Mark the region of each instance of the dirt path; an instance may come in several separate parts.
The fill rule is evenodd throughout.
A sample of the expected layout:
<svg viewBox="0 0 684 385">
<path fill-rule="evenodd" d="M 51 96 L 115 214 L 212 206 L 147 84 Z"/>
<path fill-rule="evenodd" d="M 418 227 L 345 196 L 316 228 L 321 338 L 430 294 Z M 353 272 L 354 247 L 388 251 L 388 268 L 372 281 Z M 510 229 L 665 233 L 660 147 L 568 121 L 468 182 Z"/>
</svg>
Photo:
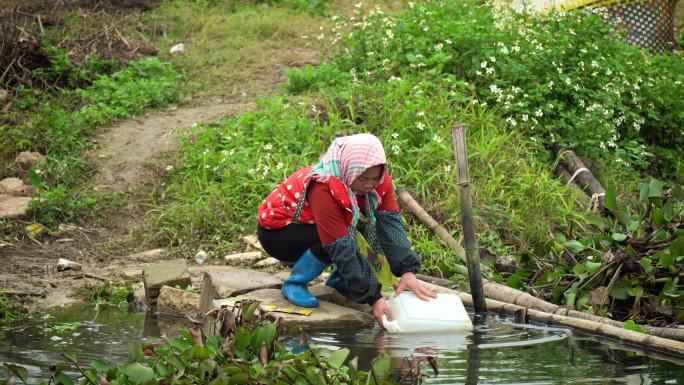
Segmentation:
<svg viewBox="0 0 684 385">
<path fill-rule="evenodd" d="M 171 109 L 153 113 L 133 119 L 122 121 L 98 137 L 99 148 L 90 156 L 93 162 L 98 163 L 99 174 L 96 178 L 96 183 L 101 184 L 117 191 L 121 191 L 132 185 L 142 184 L 153 181 L 145 166 L 147 162 L 165 153 L 177 150 L 178 146 L 177 139 L 179 131 L 186 130 L 194 123 L 212 121 L 222 117 L 234 115 L 254 108 L 255 104 L 251 102 L 236 102 L 196 107 Z"/>
<path fill-rule="evenodd" d="M 135 244 L 130 235 L 132 228 L 145 225 L 148 202 L 139 200 L 141 196 L 127 193 L 133 188 L 151 188 L 160 183 L 148 165 L 155 160 L 178 149 L 177 137 L 181 130 L 187 130 L 193 123 L 206 122 L 254 109 L 256 98 L 276 92 L 278 81 L 284 80 L 283 69 L 298 64 L 284 61 L 266 73 L 252 85 L 239 84 L 243 87 L 255 86 L 260 92 L 242 98 L 232 103 L 228 102 L 195 107 L 177 108 L 153 112 L 131 119 L 118 122 L 101 133 L 96 139 L 98 146 L 88 157 L 98 170 L 92 181 L 106 190 L 124 192 L 127 200 L 120 210 L 102 219 L 103 225 L 61 226 L 59 231 L 35 240 L 25 240 L 12 244 L 0 244 L 0 287 L 9 294 L 44 307 L 60 306 L 74 301 L 73 292 L 85 284 L 95 285 L 109 279 L 120 281 L 124 279 L 139 280 L 138 272 L 146 264 L 161 259 L 179 257 L 163 252 L 140 256 L 135 253 L 151 248 Z M 83 264 L 82 271 L 57 271 L 57 262 L 61 257 Z M 308 47 L 296 48 L 302 54 L 305 61 L 310 62 L 318 55 Z M 236 88 L 234 84 L 226 84 L 227 89 Z"/>
</svg>

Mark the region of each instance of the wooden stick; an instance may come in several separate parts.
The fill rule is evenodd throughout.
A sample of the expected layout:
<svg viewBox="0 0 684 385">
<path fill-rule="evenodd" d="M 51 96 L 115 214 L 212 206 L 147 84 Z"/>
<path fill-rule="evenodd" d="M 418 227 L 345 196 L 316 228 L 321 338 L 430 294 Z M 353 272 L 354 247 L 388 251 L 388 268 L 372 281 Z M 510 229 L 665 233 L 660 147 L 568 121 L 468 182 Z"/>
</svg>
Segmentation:
<svg viewBox="0 0 684 385">
<path fill-rule="evenodd" d="M 408 191 L 402 188 L 398 188 L 396 193 L 409 211 L 424 224 L 438 235 L 457 255 L 461 261 L 466 262 L 466 253 L 457 240 L 452 237 L 446 228 L 440 224 L 430 216 L 411 195 Z"/>
<path fill-rule="evenodd" d="M 483 279 L 483 285 L 485 297 L 512 304 L 515 304 L 553 314 L 563 315 L 575 318 L 591 320 L 598 323 L 613 325 L 620 328 L 624 327 L 624 323 L 622 322 L 599 316 L 565 308 L 548 302 L 507 286 Z M 438 236 L 449 246 L 456 245 L 455 250 L 459 255 L 459 250 L 465 252 L 455 239 L 450 235 L 448 231 L 429 215 L 411 195 L 407 190 L 401 188 L 397 190 L 397 194 L 404 204 L 415 216 L 432 229 L 442 229 Z M 684 342 L 684 329 L 659 327 L 643 325 L 644 328 L 652 335 Z"/>
<path fill-rule="evenodd" d="M 469 189 L 469 181 L 467 165 L 467 151 L 465 133 L 465 125 L 457 125 L 452 128 L 453 145 L 457 166 L 457 184 L 462 225 L 464 236 L 470 290 L 473 297 L 473 301 L 475 312 L 479 314 L 485 314 L 487 311 L 482 282 L 479 257 L 479 250 L 477 247 L 471 197 Z"/>
</svg>

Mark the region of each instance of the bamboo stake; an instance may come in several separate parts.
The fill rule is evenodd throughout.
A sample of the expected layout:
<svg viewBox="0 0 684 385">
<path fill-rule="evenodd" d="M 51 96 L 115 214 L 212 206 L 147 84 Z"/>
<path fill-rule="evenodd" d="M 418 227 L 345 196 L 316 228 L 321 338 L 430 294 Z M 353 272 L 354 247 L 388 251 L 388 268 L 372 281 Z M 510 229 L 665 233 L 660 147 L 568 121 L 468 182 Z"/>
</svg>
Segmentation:
<svg viewBox="0 0 684 385">
<path fill-rule="evenodd" d="M 484 279 L 483 284 L 485 297 L 504 302 L 542 311 L 548 313 L 568 316 L 573 318 L 586 319 L 599 323 L 611 325 L 620 328 L 624 328 L 624 323 L 619 321 L 591 314 L 565 308 L 548 302 L 513 288 Z M 433 219 L 405 189 L 398 189 L 397 194 L 407 209 L 430 228 L 443 230 L 437 233 L 447 245 L 453 248 L 463 261 L 465 251 L 443 226 Z M 643 327 L 652 335 L 684 342 L 684 329 L 648 326 L 643 324 Z"/>
<path fill-rule="evenodd" d="M 479 253 L 476 242 L 471 196 L 469 189 L 469 181 L 467 165 L 467 151 L 465 133 L 465 125 L 460 124 L 452 127 L 453 146 L 457 165 L 457 186 L 459 198 L 459 202 L 464 238 L 470 290 L 473 296 L 473 303 L 476 314 L 486 314 L 487 310 L 483 289 L 479 258 Z"/>
</svg>

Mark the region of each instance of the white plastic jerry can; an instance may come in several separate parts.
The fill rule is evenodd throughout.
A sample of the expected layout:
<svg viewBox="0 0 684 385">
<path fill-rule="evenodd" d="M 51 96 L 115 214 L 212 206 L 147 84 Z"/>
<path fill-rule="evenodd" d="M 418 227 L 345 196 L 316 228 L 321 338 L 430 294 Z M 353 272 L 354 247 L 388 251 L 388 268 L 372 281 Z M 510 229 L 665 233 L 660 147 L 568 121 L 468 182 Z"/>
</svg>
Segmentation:
<svg viewBox="0 0 684 385">
<path fill-rule="evenodd" d="M 437 298 L 426 301 L 419 298 L 411 291 L 404 291 L 398 296 L 391 294 L 388 302 L 394 320 L 390 321 L 383 315 L 383 325 L 389 333 L 412 333 L 454 331 L 471 331 L 474 327 L 458 295 L 452 294 L 438 293 Z"/>
</svg>

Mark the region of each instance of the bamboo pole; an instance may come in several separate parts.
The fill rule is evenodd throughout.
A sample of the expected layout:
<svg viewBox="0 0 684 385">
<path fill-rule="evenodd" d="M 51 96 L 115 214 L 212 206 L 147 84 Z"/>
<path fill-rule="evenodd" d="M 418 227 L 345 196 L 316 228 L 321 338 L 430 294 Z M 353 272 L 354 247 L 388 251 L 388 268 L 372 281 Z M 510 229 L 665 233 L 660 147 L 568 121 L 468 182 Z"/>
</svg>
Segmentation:
<svg viewBox="0 0 684 385">
<path fill-rule="evenodd" d="M 486 314 L 487 310 L 483 288 L 479 257 L 479 252 L 477 247 L 471 197 L 469 189 L 470 180 L 469 182 L 467 163 L 467 150 L 465 134 L 465 125 L 460 124 L 452 127 L 453 146 L 457 165 L 457 186 L 459 198 L 459 202 L 464 238 L 470 290 L 473 297 L 473 303 L 476 314 Z"/>
<path fill-rule="evenodd" d="M 402 188 L 398 188 L 396 193 L 411 213 L 439 236 L 445 244 L 451 248 L 464 263 L 466 262 L 466 253 L 462 246 L 450 234 L 447 229 L 440 224 L 430 216 L 411 195 L 408 191 Z"/>
<path fill-rule="evenodd" d="M 597 207 L 599 211 L 605 208 L 604 202 L 605 190 L 600 183 L 577 155 L 571 150 L 566 148 L 562 149 L 554 148 L 555 155 L 566 167 L 569 173 L 572 173 L 569 180 L 566 183 L 574 182 L 587 192 L 593 201 L 596 201 Z"/>
<path fill-rule="evenodd" d="M 567 316 L 573 318 L 584 319 L 603 324 L 607 324 L 620 328 L 624 328 L 624 323 L 622 322 L 599 316 L 570 309 L 551 303 L 510 287 L 483 279 L 483 285 L 485 297 L 504 302 L 517 305 L 547 313 Z M 431 217 L 410 194 L 406 189 L 398 189 L 397 194 L 407 209 L 425 224 L 434 229 L 443 229 L 438 234 L 443 241 L 449 246 L 455 245 L 454 249 L 461 259 L 465 260 L 464 255 L 465 251 L 443 226 Z M 642 325 L 650 335 L 671 339 L 684 342 L 684 329 L 674 328 L 658 327 Z"/>
<path fill-rule="evenodd" d="M 680 364 L 684 363 L 684 342 L 669 339 L 642 333 L 607 324 L 584 319 L 579 319 L 557 314 L 551 314 L 543 311 L 527 308 L 513 304 L 487 298 L 486 303 L 489 311 L 505 315 L 514 316 L 525 313 L 524 322 L 533 321 L 541 323 L 572 328 L 580 332 L 618 340 L 623 343 L 638 347 L 644 348 L 671 356 L 675 356 L 681 360 L 675 361 Z M 422 281 L 421 284 L 434 291 L 440 293 L 458 294 L 465 306 L 473 306 L 473 298 L 468 294 Z"/>
</svg>

